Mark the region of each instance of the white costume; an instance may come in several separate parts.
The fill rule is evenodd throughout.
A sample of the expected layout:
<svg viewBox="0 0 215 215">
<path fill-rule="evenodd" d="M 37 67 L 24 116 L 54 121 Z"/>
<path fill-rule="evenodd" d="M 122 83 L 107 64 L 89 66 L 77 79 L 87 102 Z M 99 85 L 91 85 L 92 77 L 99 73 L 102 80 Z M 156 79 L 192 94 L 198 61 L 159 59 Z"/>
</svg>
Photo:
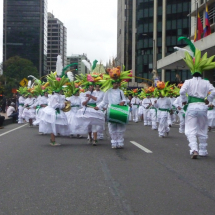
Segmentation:
<svg viewBox="0 0 215 215">
<path fill-rule="evenodd" d="M 78 120 L 75 126 L 75 130 L 78 130 L 79 134 L 87 134 L 90 132 L 101 132 L 103 131 L 103 127 L 105 120 L 105 116 L 103 112 L 99 110 L 100 111 L 97 111 L 93 108 L 96 107 L 96 101 L 92 99 L 90 99 L 87 105 L 89 107 L 83 106 L 83 102 L 84 102 L 88 99 L 87 94 L 97 97 L 97 95 L 95 91 L 91 92 L 89 91 L 85 92 L 87 93 L 81 94 L 81 100 L 82 108 L 77 111 L 77 116 Z"/>
<path fill-rule="evenodd" d="M 39 125 L 40 119 L 40 118 L 45 107 L 40 106 L 42 105 L 46 105 L 47 107 L 48 103 L 48 97 L 44 96 L 41 96 L 37 98 L 37 102 L 36 115 L 36 119 L 33 123 L 33 125 Z"/>
<path fill-rule="evenodd" d="M 145 98 L 142 103 L 143 109 L 144 121 L 144 125 L 151 125 L 150 113 L 150 109 L 149 108 L 151 103 L 152 103 L 150 98 Z"/>
<path fill-rule="evenodd" d="M 69 134 L 79 134 L 78 131 L 79 130 L 75 130 L 75 126 L 77 122 L 78 118 L 76 116 L 77 112 L 81 107 L 81 100 L 79 96 L 74 96 L 74 95 L 70 97 L 68 97 L 65 99 L 71 103 L 71 110 L 67 112 L 65 112 L 65 113 L 67 117 L 69 130 Z"/>
<path fill-rule="evenodd" d="M 132 109 L 132 114 L 133 120 L 134 122 L 138 122 L 138 111 L 140 103 L 140 99 L 137 97 L 133 97 L 131 101 Z"/>
<path fill-rule="evenodd" d="M 152 129 L 155 130 L 157 129 L 157 109 L 155 107 L 155 101 L 157 101 L 157 98 L 152 98 L 150 99 L 152 104 L 150 107 L 149 114 L 152 125 Z"/>
<path fill-rule="evenodd" d="M 67 118 L 65 114 L 61 109 L 62 109 L 65 107 L 65 103 L 62 96 L 60 94 L 56 93 L 53 94 L 55 95 L 50 95 L 49 98 L 48 102 L 48 106 L 44 108 L 42 112 L 41 113 L 39 127 L 39 132 L 47 134 L 51 134 L 52 132 L 55 136 L 58 134 L 65 136 L 69 135 L 68 129 L 68 125 Z"/>
<path fill-rule="evenodd" d="M 173 104 L 178 110 L 178 116 L 180 121 L 179 132 L 180 133 L 184 133 L 185 131 L 185 119 L 184 115 L 185 113 L 183 109 L 183 106 L 181 96 L 177 97 L 175 101 L 174 100 Z M 180 110 L 178 109 L 179 107 L 180 109 Z M 187 103 L 187 98 L 186 101 Z"/>
<path fill-rule="evenodd" d="M 111 138 L 111 140 L 112 148 L 123 147 L 124 145 L 124 135 L 126 128 L 124 124 L 117 123 L 113 123 L 109 122 L 108 125 L 109 131 Z M 105 105 L 110 105 L 112 104 L 117 105 L 121 102 L 126 102 L 126 99 L 122 90 L 118 89 L 109 89 L 105 94 L 103 100 L 98 106 L 101 110 Z"/>
<path fill-rule="evenodd" d="M 24 106 L 25 98 L 22 96 L 20 96 L 19 99 L 19 104 L 18 111 L 19 109 L 18 123 L 23 123 L 22 113 L 23 115 Z"/>
<path fill-rule="evenodd" d="M 170 130 L 168 123 L 168 117 L 169 111 L 171 108 L 171 100 L 169 98 L 165 97 L 164 98 L 160 98 L 156 101 L 158 102 L 154 104 L 155 107 L 159 109 L 159 125 L 158 129 L 159 137 L 164 137 L 166 133 L 168 136 L 168 134 Z"/>
<path fill-rule="evenodd" d="M 209 108 L 207 113 L 208 121 L 208 126 L 212 128 L 214 128 L 215 126 L 215 107 L 211 107 L 213 108 Z M 212 105 L 215 106 L 215 99 L 208 105 Z"/>
<path fill-rule="evenodd" d="M 22 115 L 22 119 L 23 117 L 28 123 L 29 121 L 29 119 L 35 119 L 35 105 L 37 101 L 36 98 L 32 97 L 33 98 L 27 98 L 24 102 L 24 110 Z"/>
<path fill-rule="evenodd" d="M 205 105 L 204 101 L 209 91 L 212 94 L 208 95 L 208 99 L 211 103 L 212 100 L 215 96 L 215 90 L 213 86 L 211 85 L 209 81 L 204 80 L 200 77 L 193 77 L 192 79 L 188 80 L 186 80 L 181 89 L 180 92 L 182 98 L 182 102 L 186 102 L 186 93 L 191 99 L 195 100 L 191 103 L 189 103 L 185 116 L 185 135 L 187 136 L 189 143 L 190 150 L 190 154 L 191 154 L 195 151 L 199 152 L 199 155 L 204 156 L 208 154 L 206 147 L 207 147 L 207 142 L 208 134 L 207 136 L 208 126 L 207 111 L 208 107 Z M 199 144 L 199 148 L 198 150 L 197 138 L 198 136 Z M 189 97 L 188 100 L 189 102 Z"/>
<path fill-rule="evenodd" d="M 172 111 L 171 115 L 169 112 L 168 120 L 168 124 L 171 125 L 176 122 L 176 112 L 175 108 L 173 104 L 176 99 L 175 97 L 171 97 L 173 98 L 169 97 L 171 101 L 171 113 Z"/>
</svg>

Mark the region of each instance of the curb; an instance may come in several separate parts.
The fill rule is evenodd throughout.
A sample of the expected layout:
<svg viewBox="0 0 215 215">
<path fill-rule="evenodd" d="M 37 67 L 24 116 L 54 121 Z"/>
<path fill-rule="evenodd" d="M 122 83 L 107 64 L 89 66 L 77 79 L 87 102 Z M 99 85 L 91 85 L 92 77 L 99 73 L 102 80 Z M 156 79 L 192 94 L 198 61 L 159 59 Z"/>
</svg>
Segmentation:
<svg viewBox="0 0 215 215">
<path fill-rule="evenodd" d="M 12 124 L 17 124 L 13 122 L 12 118 L 8 118 L 10 119 L 5 119 L 3 125 L 4 126 Z"/>
</svg>

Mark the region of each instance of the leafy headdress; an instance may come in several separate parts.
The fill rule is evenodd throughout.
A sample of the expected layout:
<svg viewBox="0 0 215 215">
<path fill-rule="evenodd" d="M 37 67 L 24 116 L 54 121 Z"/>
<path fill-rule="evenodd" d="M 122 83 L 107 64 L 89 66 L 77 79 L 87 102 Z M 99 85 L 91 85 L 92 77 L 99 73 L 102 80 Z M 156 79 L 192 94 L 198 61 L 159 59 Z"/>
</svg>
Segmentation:
<svg viewBox="0 0 215 215">
<path fill-rule="evenodd" d="M 71 96 L 76 94 L 76 93 L 80 91 L 80 88 L 76 88 L 75 83 L 73 82 L 69 82 L 71 83 L 67 83 L 65 87 L 63 87 L 64 95 L 67 97 L 71 97 Z"/>
<path fill-rule="evenodd" d="M 190 70 L 192 75 L 196 73 L 202 74 L 204 70 L 210 70 L 215 68 L 215 62 L 213 62 L 213 60 L 215 56 L 211 56 L 209 59 L 207 56 L 207 51 L 201 58 L 201 51 L 194 46 L 194 45 L 188 38 L 184 37 L 179 37 L 178 41 L 183 40 L 185 40 L 189 46 L 192 52 L 191 54 L 189 51 L 185 51 L 185 58 L 184 60 L 187 65 L 188 66 Z"/>
<path fill-rule="evenodd" d="M 54 73 L 51 72 L 51 74 L 47 76 L 47 79 L 49 84 L 49 88 L 53 93 L 53 91 L 58 93 L 59 92 L 62 90 L 64 84 L 65 85 L 68 81 L 69 83 L 69 79 L 64 76 L 61 78 L 56 77 Z"/>
<path fill-rule="evenodd" d="M 26 87 L 19 87 L 19 90 L 16 91 L 21 95 L 25 95 L 25 97 L 28 93 L 28 88 Z"/>
<path fill-rule="evenodd" d="M 103 83 L 101 88 L 102 88 L 103 91 L 107 91 L 108 89 L 112 88 L 114 82 L 115 83 L 120 83 L 120 84 L 124 89 L 126 85 L 127 87 L 127 80 L 132 78 L 132 74 L 130 70 L 128 71 L 121 71 L 121 67 L 120 66 L 116 67 L 115 67 L 107 69 L 107 73 L 109 74 L 104 74 L 103 76 L 103 80 L 100 81 Z"/>
</svg>

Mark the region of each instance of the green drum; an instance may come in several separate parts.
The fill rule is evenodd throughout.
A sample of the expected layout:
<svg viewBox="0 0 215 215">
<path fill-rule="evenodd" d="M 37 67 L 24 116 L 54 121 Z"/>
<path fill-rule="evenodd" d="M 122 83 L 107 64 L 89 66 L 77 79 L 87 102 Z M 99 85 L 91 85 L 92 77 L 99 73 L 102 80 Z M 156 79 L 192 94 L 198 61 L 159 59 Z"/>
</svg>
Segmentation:
<svg viewBox="0 0 215 215">
<path fill-rule="evenodd" d="M 110 122 L 123 124 L 127 124 L 129 120 L 129 106 L 112 105 L 109 105 L 108 109 L 107 110 L 107 121 Z"/>
</svg>

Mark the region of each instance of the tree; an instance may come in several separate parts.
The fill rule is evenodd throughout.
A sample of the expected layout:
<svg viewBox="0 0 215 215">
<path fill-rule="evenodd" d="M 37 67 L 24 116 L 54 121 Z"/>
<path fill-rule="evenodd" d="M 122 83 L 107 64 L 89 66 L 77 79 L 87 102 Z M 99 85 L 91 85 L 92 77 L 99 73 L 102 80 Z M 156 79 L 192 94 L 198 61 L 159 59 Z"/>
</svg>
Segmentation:
<svg viewBox="0 0 215 215">
<path fill-rule="evenodd" d="M 38 73 L 37 69 L 30 60 L 22 58 L 18 56 L 17 56 L 9 58 L 7 61 L 6 60 L 3 64 L 3 68 L 4 74 L 5 77 L 9 77 L 15 79 L 19 82 L 24 78 L 26 78 L 30 75 L 32 75 L 36 77 L 38 77 Z"/>
<path fill-rule="evenodd" d="M 17 88 L 20 86 L 19 83 L 23 78 L 27 78 L 30 75 L 34 75 L 32 76 L 38 77 L 38 73 L 37 69 L 30 60 L 22 58 L 18 56 L 15 56 L 8 59 L 8 60 L 3 63 L 3 71 L 4 73 L 1 79 L 4 79 L 5 83 L 5 94 L 9 95 L 10 93 L 11 95 L 11 91 L 13 88 Z"/>
</svg>

